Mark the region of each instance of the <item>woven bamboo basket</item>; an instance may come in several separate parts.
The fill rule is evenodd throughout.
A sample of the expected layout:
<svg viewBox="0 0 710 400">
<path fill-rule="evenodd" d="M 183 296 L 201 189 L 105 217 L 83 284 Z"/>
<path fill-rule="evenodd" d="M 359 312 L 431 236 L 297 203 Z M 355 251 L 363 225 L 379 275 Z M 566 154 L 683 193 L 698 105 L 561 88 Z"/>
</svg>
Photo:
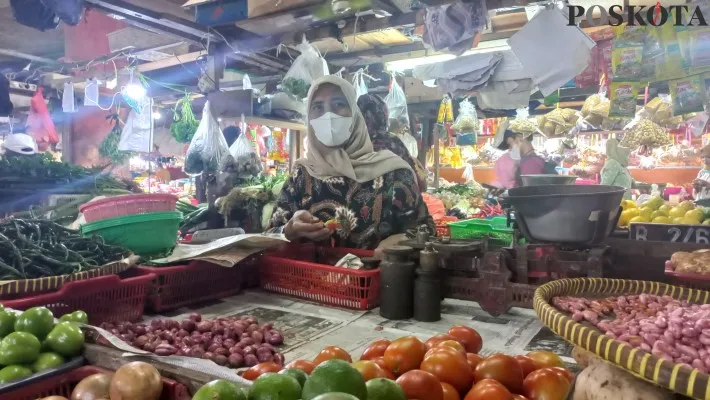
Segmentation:
<svg viewBox="0 0 710 400">
<path fill-rule="evenodd" d="M 701 400 L 710 400 L 710 376 L 698 370 L 656 357 L 645 351 L 617 341 L 603 334 L 597 329 L 574 321 L 567 315 L 548 303 L 555 296 L 602 297 L 647 293 L 661 296 L 668 295 L 678 300 L 686 300 L 691 303 L 704 304 L 710 302 L 710 292 L 670 285 L 658 282 L 597 278 L 576 278 L 558 280 L 542 285 L 536 290 L 533 301 L 533 308 L 544 324 L 566 340 L 597 355 L 601 358 L 628 371 L 636 376 L 677 393 Z"/>
</svg>

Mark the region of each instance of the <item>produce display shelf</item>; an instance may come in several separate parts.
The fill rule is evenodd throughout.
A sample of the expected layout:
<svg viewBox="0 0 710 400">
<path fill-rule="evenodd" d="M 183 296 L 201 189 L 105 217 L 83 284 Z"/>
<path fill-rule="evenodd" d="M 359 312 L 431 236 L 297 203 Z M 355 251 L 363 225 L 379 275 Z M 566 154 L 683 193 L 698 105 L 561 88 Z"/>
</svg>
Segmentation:
<svg viewBox="0 0 710 400">
<path fill-rule="evenodd" d="M 69 399 L 74 388 L 81 380 L 94 374 L 101 373 L 113 374 L 113 371 L 93 366 L 85 366 L 32 383 L 4 394 L 1 398 L 9 400 L 33 400 L 53 396 L 62 396 Z M 172 380 L 166 378 L 162 378 L 163 388 L 161 395 L 160 400 L 189 400 L 190 396 L 187 389 L 184 385 Z"/>
<path fill-rule="evenodd" d="M 600 278 L 576 278 L 557 280 L 540 286 L 535 293 L 533 305 L 537 315 L 550 329 L 568 341 L 633 374 L 638 377 L 675 392 L 696 399 L 710 399 L 710 375 L 698 370 L 657 357 L 649 353 L 618 341 L 585 324 L 576 322 L 566 314 L 559 311 L 549 303 L 555 296 L 598 297 L 639 294 L 667 295 L 679 300 L 685 300 L 691 303 L 706 304 L 710 302 L 710 292 L 670 285 L 658 282 Z"/>
<path fill-rule="evenodd" d="M 379 299 L 380 270 L 358 270 L 332 266 L 340 259 L 349 253 L 361 257 L 372 257 L 375 253 L 369 250 L 319 247 L 307 245 L 296 247 L 291 246 L 286 250 L 267 253 L 259 259 L 260 275 L 260 286 L 265 290 L 329 305 L 353 309 L 367 310 L 377 307 Z"/>
<path fill-rule="evenodd" d="M 57 292 L 47 293 L 11 300 L 5 300 L 1 302 L 5 307 L 22 310 L 38 306 L 44 306 L 50 309 L 56 318 L 78 310 L 83 310 L 89 315 L 89 324 L 96 325 L 104 322 L 133 321 L 141 318 L 143 314 L 148 288 L 155 275 L 136 269 L 126 270 L 127 277 L 123 279 L 117 275 L 108 275 L 77 281 L 68 282 Z"/>
<path fill-rule="evenodd" d="M 147 300 L 147 307 L 155 312 L 160 312 L 175 309 L 183 306 L 230 296 L 238 294 L 242 288 L 244 272 L 244 264 L 236 265 L 230 268 L 217 265 L 212 263 L 196 260 L 184 265 L 165 267 L 157 267 L 139 266 L 139 270 L 147 274 L 155 275 Z"/>
</svg>

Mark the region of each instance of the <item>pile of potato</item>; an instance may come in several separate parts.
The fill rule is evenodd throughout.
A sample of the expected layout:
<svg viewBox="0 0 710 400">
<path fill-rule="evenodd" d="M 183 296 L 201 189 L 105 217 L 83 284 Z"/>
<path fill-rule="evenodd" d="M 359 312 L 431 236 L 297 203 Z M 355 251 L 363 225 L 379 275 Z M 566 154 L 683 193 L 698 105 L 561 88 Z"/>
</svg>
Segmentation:
<svg viewBox="0 0 710 400">
<path fill-rule="evenodd" d="M 677 252 L 672 255 L 670 262 L 667 266 L 668 268 L 677 272 L 686 273 L 710 274 L 710 249 L 702 249 L 691 252 Z"/>
</svg>

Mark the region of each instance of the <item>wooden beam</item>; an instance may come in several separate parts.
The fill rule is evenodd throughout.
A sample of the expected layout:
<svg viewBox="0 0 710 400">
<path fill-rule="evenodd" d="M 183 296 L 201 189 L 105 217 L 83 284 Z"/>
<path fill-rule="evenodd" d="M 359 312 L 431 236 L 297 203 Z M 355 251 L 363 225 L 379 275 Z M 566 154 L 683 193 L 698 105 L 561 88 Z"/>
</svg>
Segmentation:
<svg viewBox="0 0 710 400">
<path fill-rule="evenodd" d="M 139 72 L 147 72 L 157 70 L 174 66 L 186 63 L 193 62 L 202 57 L 207 55 L 207 51 L 196 51 L 198 52 L 193 52 L 182 55 L 178 55 L 161 60 L 156 61 L 142 64 L 136 67 Z"/>
</svg>

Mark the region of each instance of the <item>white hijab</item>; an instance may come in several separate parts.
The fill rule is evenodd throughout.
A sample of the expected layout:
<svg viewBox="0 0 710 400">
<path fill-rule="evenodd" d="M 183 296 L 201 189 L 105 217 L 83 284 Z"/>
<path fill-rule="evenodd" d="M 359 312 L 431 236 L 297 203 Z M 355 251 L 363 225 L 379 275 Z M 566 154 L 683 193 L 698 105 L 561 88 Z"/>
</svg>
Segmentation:
<svg viewBox="0 0 710 400">
<path fill-rule="evenodd" d="M 324 145 L 317 140 L 312 127 L 308 123 L 308 141 L 306 158 L 302 158 L 295 161 L 294 165 L 304 167 L 311 176 L 321 180 L 336 177 L 346 177 L 361 183 L 368 182 L 389 172 L 399 169 L 407 169 L 411 171 L 411 167 L 400 157 L 388 150 L 374 151 L 367 129 L 365 121 L 357 105 L 357 98 L 355 89 L 348 81 L 333 75 L 327 75 L 313 82 L 308 94 L 307 107 L 308 113 L 314 94 L 321 85 L 329 83 L 340 87 L 348 102 L 352 111 L 353 122 L 350 128 L 351 136 L 344 145 L 336 148 L 331 148 Z"/>
</svg>

